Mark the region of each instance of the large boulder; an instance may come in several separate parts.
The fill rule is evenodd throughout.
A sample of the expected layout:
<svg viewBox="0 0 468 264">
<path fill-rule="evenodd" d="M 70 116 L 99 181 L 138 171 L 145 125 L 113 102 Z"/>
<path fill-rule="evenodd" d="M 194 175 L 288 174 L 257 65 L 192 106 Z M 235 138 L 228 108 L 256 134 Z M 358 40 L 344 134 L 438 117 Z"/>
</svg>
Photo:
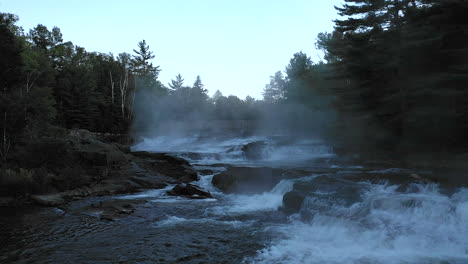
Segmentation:
<svg viewBox="0 0 468 264">
<path fill-rule="evenodd" d="M 218 174 L 213 176 L 212 184 L 225 193 L 259 193 L 269 191 L 283 179 L 287 179 L 294 178 L 306 175 L 308 173 L 303 171 L 280 169 L 277 168 L 261 167 L 256 168 L 252 167 L 229 167 L 227 170 Z"/>
<path fill-rule="evenodd" d="M 176 196 L 181 196 L 193 199 L 199 199 L 212 198 L 212 195 L 208 192 L 203 190 L 199 187 L 195 185 L 191 184 L 182 183 L 177 185 L 174 188 L 166 193 L 169 195 Z"/>
<path fill-rule="evenodd" d="M 163 153 L 153 153 L 142 151 L 132 152 L 131 154 L 141 159 L 135 161 L 140 165 L 140 166 L 156 175 L 161 174 L 173 179 L 172 183 L 186 183 L 198 180 L 198 174 L 190 165 L 186 160 Z"/>
</svg>

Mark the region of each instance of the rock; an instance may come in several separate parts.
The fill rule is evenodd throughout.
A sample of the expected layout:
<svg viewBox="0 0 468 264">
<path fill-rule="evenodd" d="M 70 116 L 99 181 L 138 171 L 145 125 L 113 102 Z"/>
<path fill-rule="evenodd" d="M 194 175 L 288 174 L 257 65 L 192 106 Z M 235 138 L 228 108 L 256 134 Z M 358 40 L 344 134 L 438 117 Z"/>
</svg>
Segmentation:
<svg viewBox="0 0 468 264">
<path fill-rule="evenodd" d="M 332 176 L 325 175 L 323 176 L 319 176 L 307 182 L 298 182 L 294 183 L 292 191 L 286 193 L 283 197 L 283 205 L 282 209 L 287 213 L 295 213 L 300 211 L 300 209 L 304 207 L 304 201 L 307 197 L 319 200 L 322 202 L 313 205 L 313 208 L 305 211 L 312 211 L 316 210 L 321 211 L 329 210 L 333 205 L 337 203 L 349 206 L 357 202 L 361 201 L 362 190 L 365 189 L 362 183 L 354 182 L 340 178 L 336 178 Z"/>
<path fill-rule="evenodd" d="M 65 203 L 65 201 L 62 194 L 60 193 L 56 194 L 42 195 L 31 195 L 31 200 L 36 203 L 40 205 L 47 206 L 57 206 Z"/>
<path fill-rule="evenodd" d="M 141 151 L 137 152 L 132 152 L 131 154 L 142 159 L 139 160 L 135 160 L 136 163 L 145 169 L 155 174 L 161 174 L 173 179 L 173 183 L 186 183 L 198 180 L 198 176 L 197 172 L 193 169 L 187 161 L 181 158 L 176 157 L 162 153 L 152 153 Z"/>
<path fill-rule="evenodd" d="M 305 198 L 306 198 L 306 193 L 295 190 L 292 190 L 294 191 L 287 192 L 283 197 L 283 204 L 282 208 L 284 212 L 289 213 L 294 213 L 299 212 L 300 209 Z"/>
<path fill-rule="evenodd" d="M 144 200 L 128 200 L 116 199 L 114 200 L 108 200 L 95 203 L 85 207 L 78 210 L 78 212 L 99 217 L 100 220 L 104 220 L 111 221 L 115 220 L 126 215 L 132 214 L 135 210 L 135 205 L 141 204 L 147 202 Z"/>
<path fill-rule="evenodd" d="M 108 158 L 106 153 L 105 152 L 87 151 L 78 150 L 75 152 L 80 162 L 80 164 L 86 164 L 92 167 L 95 166 L 108 166 Z"/>
<path fill-rule="evenodd" d="M 208 192 L 203 190 L 199 187 L 195 185 L 191 184 L 182 183 L 177 185 L 173 188 L 173 189 L 167 192 L 168 195 L 177 196 L 183 196 L 189 198 L 195 199 L 199 199 L 212 198 L 212 195 Z"/>
<path fill-rule="evenodd" d="M 114 215 L 112 214 L 106 213 L 102 213 L 104 214 L 100 214 L 99 217 L 100 220 L 114 221 L 115 219 Z"/>
<path fill-rule="evenodd" d="M 158 189 L 165 188 L 167 185 L 167 183 L 162 182 L 161 179 L 154 177 L 147 177 L 134 176 L 130 177 L 130 180 L 145 189 Z"/>
<path fill-rule="evenodd" d="M 215 173 L 214 170 L 208 169 L 201 169 L 203 170 L 198 170 L 198 172 L 202 175 L 213 175 Z"/>
<path fill-rule="evenodd" d="M 259 168 L 247 167 L 229 167 L 227 170 L 218 174 L 213 176 L 212 184 L 224 192 L 229 193 L 259 193 L 269 191 L 283 179 L 295 178 L 309 174 L 309 173 L 302 171 L 281 169 L 264 167 Z"/>
<path fill-rule="evenodd" d="M 113 143 L 113 145 L 115 145 L 118 149 L 124 153 L 128 154 L 129 153 L 131 152 L 130 146 L 121 144 L 119 143 Z"/>
<path fill-rule="evenodd" d="M 47 157 L 47 168 L 31 171 L 31 176 L 22 177 L 30 181 L 23 183 L 35 186 L 35 195 L 31 196 L 26 192 L 23 196 L 25 201 L 47 206 L 56 206 L 72 200 L 88 196 L 110 195 L 122 193 L 129 193 L 145 189 L 163 188 L 170 184 L 186 183 L 198 180 L 198 174 L 186 160 L 162 153 L 136 152 L 131 153 L 129 147 L 116 143 L 103 143 L 96 134 L 85 130 L 70 130 L 68 134 L 57 139 L 53 138 L 47 138 L 27 153 L 36 158 L 33 162 L 28 163 L 29 167 L 38 167 L 44 165 L 40 154 L 56 150 L 53 158 Z M 22 187 L 17 184 L 9 184 L 13 187 L 0 186 L 7 190 Z M 3 202 L 0 198 L 0 205 L 9 206 L 12 201 Z M 18 160 L 31 160 L 31 158 L 18 156 Z M 13 193 L 20 193 L 16 189 Z"/>
<path fill-rule="evenodd" d="M 265 153 L 267 146 L 267 144 L 263 141 L 256 141 L 247 144 L 242 147 L 241 149 L 245 157 L 250 160 L 258 160 L 264 158 Z"/>
<path fill-rule="evenodd" d="M 122 193 L 129 193 L 137 191 L 141 189 L 141 186 L 134 182 L 130 180 L 126 179 L 108 179 L 110 180 L 106 180 L 99 184 L 94 185 L 89 188 L 89 195 L 110 195 Z"/>
</svg>

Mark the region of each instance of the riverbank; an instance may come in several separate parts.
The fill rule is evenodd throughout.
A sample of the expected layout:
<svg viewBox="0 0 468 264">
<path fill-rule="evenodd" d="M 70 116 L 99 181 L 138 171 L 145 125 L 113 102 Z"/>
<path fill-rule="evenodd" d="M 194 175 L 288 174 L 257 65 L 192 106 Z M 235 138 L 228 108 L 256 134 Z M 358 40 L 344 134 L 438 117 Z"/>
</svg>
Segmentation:
<svg viewBox="0 0 468 264">
<path fill-rule="evenodd" d="M 12 159 L 13 167 L 0 169 L 0 206 L 25 206 L 29 205 L 58 206 L 85 197 L 137 192 L 147 189 L 158 189 L 163 188 L 170 184 L 188 183 L 198 179 L 197 173 L 186 160 L 163 153 L 131 152 L 130 147 L 122 144 L 103 140 L 102 135 L 83 130 L 70 130 L 67 134 L 60 137 L 42 139 L 36 152 Z"/>
</svg>

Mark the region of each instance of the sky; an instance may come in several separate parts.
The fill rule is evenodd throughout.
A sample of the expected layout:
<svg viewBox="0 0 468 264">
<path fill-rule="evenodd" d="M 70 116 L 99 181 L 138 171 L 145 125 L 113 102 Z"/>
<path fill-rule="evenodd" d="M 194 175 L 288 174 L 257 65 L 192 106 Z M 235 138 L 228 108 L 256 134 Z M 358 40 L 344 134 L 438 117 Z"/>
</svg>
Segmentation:
<svg viewBox="0 0 468 264">
<path fill-rule="evenodd" d="M 155 57 L 152 62 L 162 69 L 159 79 L 166 85 L 180 73 L 185 80 L 185 85 L 192 85 L 198 74 L 211 95 L 218 89 L 225 95 L 236 95 L 242 99 L 249 95 L 258 99 L 262 98 L 261 94 L 270 77 L 277 71 L 284 70 L 295 52 L 302 51 L 309 55 L 314 62 L 320 62 L 321 52 L 316 50 L 314 45 L 318 33 L 333 30 L 333 19 L 338 18 L 333 6 L 341 4 L 339 0 L 157 0 L 29 0 L 0 0 L 0 12 L 17 14 L 20 19 L 18 25 L 22 26 L 26 32 L 40 23 L 51 29 L 55 26 L 60 28 L 65 41 L 71 41 L 89 51 L 118 54 L 124 52 L 132 53 L 138 42 L 145 39 Z"/>
</svg>

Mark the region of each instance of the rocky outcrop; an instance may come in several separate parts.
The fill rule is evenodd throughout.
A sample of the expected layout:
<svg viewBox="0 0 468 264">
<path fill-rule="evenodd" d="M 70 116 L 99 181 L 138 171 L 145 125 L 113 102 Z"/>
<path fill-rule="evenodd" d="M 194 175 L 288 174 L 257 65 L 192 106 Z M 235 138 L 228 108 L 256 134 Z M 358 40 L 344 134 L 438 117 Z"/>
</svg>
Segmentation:
<svg viewBox="0 0 468 264">
<path fill-rule="evenodd" d="M 229 167 L 227 170 L 218 174 L 213 176 L 212 183 L 215 186 L 225 193 L 259 193 L 271 190 L 275 185 L 279 183 L 282 179 L 295 178 L 308 174 L 307 172 L 295 170 L 291 170 L 263 167 L 256 168 L 252 167 Z"/>
<path fill-rule="evenodd" d="M 212 198 L 212 195 L 208 192 L 203 190 L 199 187 L 195 185 L 191 184 L 182 183 L 177 185 L 174 188 L 166 193 L 169 195 L 176 196 L 182 196 L 188 198 L 195 199 L 199 199 Z"/>
<path fill-rule="evenodd" d="M 60 183 L 59 187 L 55 188 L 59 192 L 48 192 L 31 195 L 31 201 L 37 204 L 45 206 L 56 206 L 81 197 L 135 192 L 144 189 L 156 189 L 163 188 L 170 184 L 188 183 L 198 179 L 198 174 L 186 160 L 162 153 L 136 152 L 128 152 L 124 145 L 112 143 L 105 143 L 97 139 L 94 134 L 85 130 L 71 130 L 68 137 L 69 145 L 67 153 L 71 153 L 67 158 L 67 164 L 71 163 L 76 167 L 70 168 L 66 167 L 57 171 L 53 178 L 54 183 Z"/>
<path fill-rule="evenodd" d="M 131 155 L 141 158 L 135 161 L 142 167 L 152 173 L 158 175 L 162 175 L 171 178 L 173 183 L 187 183 L 193 181 L 199 180 L 197 173 L 186 160 L 163 153 L 153 153 L 140 151 L 138 152 L 131 152 Z"/>
</svg>

